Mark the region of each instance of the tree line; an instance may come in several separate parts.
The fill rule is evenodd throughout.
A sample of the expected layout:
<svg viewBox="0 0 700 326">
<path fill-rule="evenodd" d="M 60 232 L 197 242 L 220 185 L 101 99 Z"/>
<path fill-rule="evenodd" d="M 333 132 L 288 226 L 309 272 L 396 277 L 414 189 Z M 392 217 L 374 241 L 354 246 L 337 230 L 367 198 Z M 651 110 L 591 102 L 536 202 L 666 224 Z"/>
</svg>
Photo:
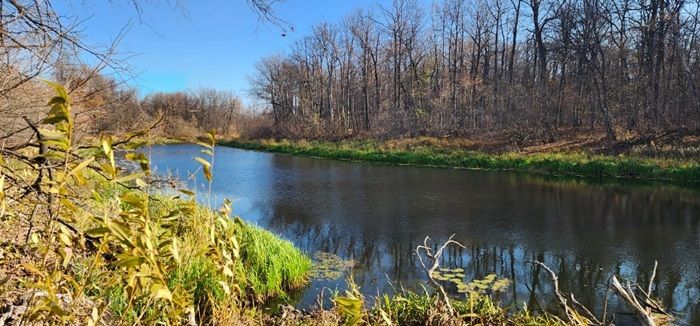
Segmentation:
<svg viewBox="0 0 700 326">
<path fill-rule="evenodd" d="M 240 98 L 231 91 L 203 88 L 171 92 L 158 92 L 141 95 L 136 88 L 118 80 L 114 77 L 102 73 L 87 65 L 59 62 L 52 67 L 50 79 L 68 88 L 73 99 L 75 121 L 81 128 L 77 131 L 82 135 L 119 134 L 148 129 L 158 136 L 191 138 L 200 135 L 203 131 L 214 130 L 223 135 L 237 134 L 240 127 L 239 120 L 246 117 Z M 28 119 L 35 120 L 45 111 L 45 101 L 38 101 L 28 106 L 13 100 L 6 103 L 8 111 L 2 118 L 7 121 Z M 44 93 L 47 86 L 37 80 L 25 83 L 20 89 L 26 90 L 18 94 L 10 94 L 19 98 L 32 98 Z M 18 132 L 15 138 L 19 140 L 24 136 Z M 12 129 L 12 123 L 5 126 Z M 17 127 L 23 125 L 16 122 Z"/>
<path fill-rule="evenodd" d="M 305 138 L 362 135 L 393 137 L 424 135 L 447 136 L 467 136 L 487 132 L 513 131 L 551 141 L 565 130 L 596 130 L 612 141 L 627 133 L 642 134 L 663 130 L 697 130 L 700 115 L 698 22 L 699 2 L 695 0 L 446 0 L 427 7 L 417 0 L 396 0 L 388 6 L 379 6 L 373 10 L 358 10 L 336 24 L 322 23 L 314 26 L 311 32 L 296 42 L 285 54 L 268 57 L 259 62 L 251 82 L 251 93 L 269 105 L 276 129 L 280 136 Z"/>
<path fill-rule="evenodd" d="M 244 112 L 240 98 L 230 91 L 205 88 L 172 92 L 160 92 L 143 95 L 130 82 L 138 78 L 132 75 L 127 59 L 118 50 L 123 34 L 115 35 L 113 44 L 100 45 L 87 42 L 83 34 L 82 18 L 54 11 L 54 0 L 0 0 L 0 148 L 7 143 L 24 142 L 31 134 L 30 124 L 38 124 L 45 115 L 47 98 L 51 97 L 51 89 L 42 81 L 51 80 L 64 86 L 73 101 L 73 113 L 80 128 L 77 132 L 81 135 L 117 134 L 150 128 L 162 136 L 194 137 L 207 130 L 216 130 L 222 134 L 236 134 L 245 125 L 261 125 L 252 115 Z M 273 7 L 275 1 L 265 0 L 245 0 L 261 19 L 281 28 L 288 28 L 287 23 L 277 17 Z M 139 1 L 123 0 L 134 9 L 134 15 L 141 15 L 143 3 Z M 173 1 L 172 5 L 180 5 L 179 1 Z"/>
</svg>

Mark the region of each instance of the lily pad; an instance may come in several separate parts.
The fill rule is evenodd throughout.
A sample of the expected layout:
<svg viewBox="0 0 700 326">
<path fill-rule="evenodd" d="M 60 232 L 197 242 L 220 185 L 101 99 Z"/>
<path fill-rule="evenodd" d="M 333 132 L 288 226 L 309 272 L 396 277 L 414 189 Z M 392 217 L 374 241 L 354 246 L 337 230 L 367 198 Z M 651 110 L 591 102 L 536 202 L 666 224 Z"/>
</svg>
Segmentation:
<svg viewBox="0 0 700 326">
<path fill-rule="evenodd" d="M 344 260 L 333 254 L 325 252 L 318 252 L 314 254 L 314 261 L 311 274 L 313 278 L 320 280 L 332 280 L 340 278 L 356 264 L 351 260 Z"/>
</svg>

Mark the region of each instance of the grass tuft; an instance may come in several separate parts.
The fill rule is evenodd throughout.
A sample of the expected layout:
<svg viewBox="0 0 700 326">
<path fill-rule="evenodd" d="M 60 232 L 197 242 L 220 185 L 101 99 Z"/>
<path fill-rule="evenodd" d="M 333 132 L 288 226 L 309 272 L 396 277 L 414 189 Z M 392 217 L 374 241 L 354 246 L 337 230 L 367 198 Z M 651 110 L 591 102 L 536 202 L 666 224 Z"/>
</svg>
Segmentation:
<svg viewBox="0 0 700 326">
<path fill-rule="evenodd" d="M 251 224 L 239 223 L 241 225 L 239 237 L 241 244 L 241 260 L 247 287 L 251 288 L 256 300 L 261 301 L 271 297 L 286 296 L 286 291 L 299 288 L 307 283 L 309 272 L 311 268 L 311 260 L 297 249 L 292 243 L 275 235 L 267 230 Z"/>
</svg>

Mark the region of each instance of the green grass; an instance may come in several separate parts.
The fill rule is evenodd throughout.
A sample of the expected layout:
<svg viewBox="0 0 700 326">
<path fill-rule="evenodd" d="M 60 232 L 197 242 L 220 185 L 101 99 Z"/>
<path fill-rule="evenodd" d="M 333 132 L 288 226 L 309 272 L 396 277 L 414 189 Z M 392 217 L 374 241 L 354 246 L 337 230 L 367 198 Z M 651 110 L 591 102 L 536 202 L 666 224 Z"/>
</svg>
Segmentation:
<svg viewBox="0 0 700 326">
<path fill-rule="evenodd" d="M 434 295 L 405 292 L 392 296 L 384 295 L 377 299 L 375 306 L 367 312 L 371 324 L 384 324 L 387 319 L 397 325 L 425 325 L 438 320 L 442 320 L 447 324 L 462 323 L 466 325 L 565 325 L 561 320 L 548 313 L 532 314 L 528 310 L 522 309 L 515 311 L 500 306 L 497 301 L 486 295 L 473 296 L 465 298 L 455 298 L 450 302 L 459 318 L 448 316 L 444 310 L 436 306 L 436 301 Z"/>
<path fill-rule="evenodd" d="M 285 297 L 287 291 L 299 288 L 307 283 L 311 269 L 311 259 L 290 242 L 260 227 L 248 223 L 235 217 L 236 233 L 240 247 L 240 258 L 235 262 L 238 264 L 236 277 L 238 285 L 248 297 L 254 298 L 258 302 L 274 297 Z M 184 253 L 191 253 L 185 257 L 182 272 L 173 276 L 187 288 L 202 289 L 221 289 L 217 284 L 222 276 L 219 271 L 211 271 L 216 265 L 206 261 L 200 251 L 205 249 L 199 246 L 209 235 L 205 230 L 204 224 L 209 222 L 210 209 L 198 204 L 194 217 L 183 224 L 179 232 Z M 161 215 L 176 208 L 179 200 L 166 196 L 156 196 L 158 204 L 153 204 L 154 215 Z M 199 280 L 198 283 L 192 283 L 192 280 Z"/>
<path fill-rule="evenodd" d="M 307 284 L 311 269 L 311 259 L 288 241 L 260 227 L 248 223 L 235 216 L 235 231 L 240 247 L 240 256 L 235 261 L 235 281 L 240 291 L 234 295 L 227 295 L 220 283 L 226 279 L 216 263 L 208 253 L 207 240 L 210 235 L 206 226 L 210 221 L 212 210 L 202 205 L 196 205 L 194 213 L 188 218 L 181 221 L 175 233 L 180 248 L 181 260 L 174 272 L 168 275 L 168 287 L 184 289 L 197 305 L 197 315 L 203 318 L 211 318 L 221 306 L 231 309 L 242 309 L 247 306 L 261 304 L 272 298 L 286 298 L 289 292 Z M 145 311 L 146 317 L 158 312 L 150 307 L 135 305 L 128 309 L 125 289 L 119 285 L 100 289 L 100 284 L 112 284 L 107 280 L 117 277 L 112 269 L 106 268 L 96 275 L 84 275 L 91 278 L 90 284 L 95 284 L 95 289 L 89 288 L 90 294 L 104 299 L 115 316 L 124 316 L 124 321 L 129 322 Z M 149 210 L 151 216 L 165 216 L 181 207 L 186 200 L 162 194 L 153 196 Z M 118 196 L 124 190 L 119 187 L 90 178 L 92 185 L 103 198 Z M 82 259 L 74 268 L 81 278 L 90 259 Z"/>
<path fill-rule="evenodd" d="M 425 145 L 394 147 L 391 142 L 383 143 L 375 141 L 348 141 L 336 143 L 319 141 L 251 141 L 235 139 L 222 141 L 221 145 L 240 148 L 296 155 L 389 164 L 428 166 L 473 169 L 506 170 L 608 178 L 612 177 L 621 178 L 668 180 L 683 182 L 700 182 L 700 163 L 696 160 L 647 158 L 628 156 L 607 156 L 576 152 L 570 153 L 549 153 L 531 154 L 509 153 L 495 154 L 466 150 L 456 147 L 449 147 Z"/>
<path fill-rule="evenodd" d="M 298 288 L 306 284 L 311 266 L 311 260 L 297 249 L 292 243 L 279 237 L 264 229 L 254 225 L 242 223 L 239 235 L 241 243 L 241 261 L 247 286 L 251 289 L 257 300 L 263 300 L 270 297 L 286 296 L 287 290 Z"/>
</svg>

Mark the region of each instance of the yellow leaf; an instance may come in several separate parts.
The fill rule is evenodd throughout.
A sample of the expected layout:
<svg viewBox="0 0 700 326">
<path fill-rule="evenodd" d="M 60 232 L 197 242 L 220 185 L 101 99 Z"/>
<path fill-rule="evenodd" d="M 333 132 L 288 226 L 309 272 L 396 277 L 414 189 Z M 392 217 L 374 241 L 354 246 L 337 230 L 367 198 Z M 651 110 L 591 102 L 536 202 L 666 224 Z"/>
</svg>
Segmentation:
<svg viewBox="0 0 700 326">
<path fill-rule="evenodd" d="M 144 175 L 142 172 L 137 172 L 139 173 L 135 173 L 120 177 L 113 180 L 114 183 L 121 183 L 131 181 L 135 179 L 139 178 Z"/>
<path fill-rule="evenodd" d="M 39 129 L 39 131 L 41 135 L 45 139 L 57 139 L 64 138 L 65 134 L 62 132 L 55 130 L 43 129 Z"/>
<path fill-rule="evenodd" d="M 228 276 L 232 278 L 234 277 L 234 274 L 232 270 L 228 267 L 224 267 L 223 271 L 224 275 Z"/>
<path fill-rule="evenodd" d="M 196 195 L 195 194 L 194 192 L 186 189 L 179 189 L 180 192 L 187 195 L 192 196 Z"/>
<path fill-rule="evenodd" d="M 110 163 L 110 165 L 112 169 L 112 171 L 116 171 L 116 167 L 113 150 L 112 147 L 112 138 L 109 136 L 103 136 L 101 139 L 102 148 Z"/>
<path fill-rule="evenodd" d="M 94 157 L 91 157 L 82 162 L 77 166 L 70 171 L 69 175 L 74 175 L 86 167 L 91 163 L 94 161 Z"/>
<path fill-rule="evenodd" d="M 204 159 L 200 157 L 194 157 L 194 159 L 204 166 L 211 166 L 211 163 Z"/>
<path fill-rule="evenodd" d="M 218 282 L 222 287 L 224 291 L 227 295 L 230 295 L 231 293 L 230 288 L 226 282 L 222 281 L 218 281 Z"/>
<path fill-rule="evenodd" d="M 64 248 L 59 249 L 59 252 L 63 258 L 63 260 L 62 264 L 63 268 L 67 268 L 70 263 L 73 253 L 72 249 L 67 247 L 62 247 Z"/>
<path fill-rule="evenodd" d="M 209 149 L 213 148 L 210 144 L 202 142 L 196 142 L 196 144 L 202 147 L 209 148 Z"/>
<path fill-rule="evenodd" d="M 151 288 L 150 294 L 153 299 L 161 299 L 169 301 L 172 301 L 172 294 L 170 290 L 166 287 L 160 284 L 154 284 Z"/>
<path fill-rule="evenodd" d="M 33 274 L 37 275 L 41 275 L 43 274 L 34 264 L 30 263 L 24 263 L 20 265 L 27 271 Z"/>
<path fill-rule="evenodd" d="M 59 233 L 59 238 L 63 244 L 67 246 L 71 246 L 72 245 L 72 241 L 68 235 L 64 233 Z"/>
<path fill-rule="evenodd" d="M 149 185 L 146 182 L 140 178 L 137 178 L 135 181 L 138 187 L 143 188 L 144 188 Z"/>
<path fill-rule="evenodd" d="M 212 181 L 213 175 L 212 177 L 211 167 L 209 166 L 204 166 L 203 169 L 204 174 L 207 181 Z"/>
<path fill-rule="evenodd" d="M 178 245 L 177 238 L 174 237 L 173 236 L 171 249 L 173 257 L 178 264 L 182 263 L 181 262 Z"/>
<path fill-rule="evenodd" d="M 216 139 L 215 141 L 216 136 L 216 132 L 213 130 L 211 131 L 208 132 L 208 133 L 210 144 L 212 147 L 215 145 Z"/>
</svg>

